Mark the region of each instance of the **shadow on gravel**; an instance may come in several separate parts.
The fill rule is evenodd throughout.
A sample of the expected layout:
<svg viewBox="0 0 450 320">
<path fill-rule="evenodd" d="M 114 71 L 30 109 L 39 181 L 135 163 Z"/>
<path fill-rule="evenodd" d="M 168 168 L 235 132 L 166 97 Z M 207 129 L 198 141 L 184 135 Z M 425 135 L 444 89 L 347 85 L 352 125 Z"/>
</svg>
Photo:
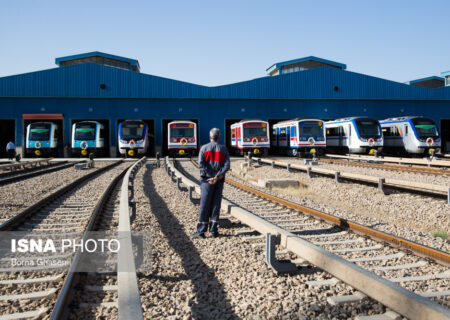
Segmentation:
<svg viewBox="0 0 450 320">
<path fill-rule="evenodd" d="M 189 302 L 193 317 L 196 319 L 240 319 L 233 312 L 233 310 L 226 296 L 224 288 L 215 276 L 214 270 L 208 267 L 202 259 L 199 252 L 193 243 L 189 235 L 184 232 L 183 226 L 173 214 L 168 207 L 165 201 L 157 192 L 151 176 L 153 170 L 147 170 L 143 177 L 144 181 L 144 194 L 149 198 L 151 208 L 169 244 L 176 252 L 180 258 L 188 280 L 191 281 L 194 287 L 195 297 L 194 301 Z M 167 280 L 168 282 L 186 280 L 181 278 L 174 279 L 169 277 L 160 277 L 159 279 Z M 207 245 L 213 245 L 212 242 L 206 243 L 210 239 L 200 239 Z M 158 275 L 151 275 L 150 277 L 158 277 Z M 173 187 L 177 187 L 174 183 Z"/>
</svg>

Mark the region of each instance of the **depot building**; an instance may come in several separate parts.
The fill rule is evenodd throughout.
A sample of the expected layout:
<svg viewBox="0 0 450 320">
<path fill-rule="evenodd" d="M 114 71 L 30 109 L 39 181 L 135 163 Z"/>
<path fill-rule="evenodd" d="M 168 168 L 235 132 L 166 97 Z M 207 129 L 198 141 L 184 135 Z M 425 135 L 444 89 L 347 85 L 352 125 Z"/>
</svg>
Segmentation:
<svg viewBox="0 0 450 320">
<path fill-rule="evenodd" d="M 215 87 L 203 86 L 141 73 L 139 61 L 100 52 L 91 52 L 55 59 L 56 68 L 0 78 L 0 157 L 5 157 L 5 147 L 8 141 L 15 141 L 18 152 L 24 153 L 26 126 L 34 122 L 51 121 L 58 125 L 58 148 L 62 157 L 64 147 L 70 146 L 72 124 L 85 120 L 95 120 L 104 125 L 105 144 L 108 155 L 117 156 L 117 140 L 118 124 L 125 119 L 139 119 L 148 124 L 150 139 L 150 154 L 167 152 L 167 124 L 176 119 L 190 120 L 197 123 L 200 144 L 208 142 L 209 128 L 218 127 L 222 132 L 222 143 L 230 144 L 230 125 L 243 119 L 259 119 L 268 121 L 270 125 L 280 121 L 300 117 L 310 117 L 328 120 L 351 116 L 365 116 L 380 119 L 405 116 L 424 116 L 435 121 L 442 135 L 442 149 L 450 153 L 450 71 L 442 72 L 441 76 L 433 76 L 401 83 L 348 71 L 345 64 L 311 56 L 273 64 L 268 68 L 266 77 Z"/>
</svg>

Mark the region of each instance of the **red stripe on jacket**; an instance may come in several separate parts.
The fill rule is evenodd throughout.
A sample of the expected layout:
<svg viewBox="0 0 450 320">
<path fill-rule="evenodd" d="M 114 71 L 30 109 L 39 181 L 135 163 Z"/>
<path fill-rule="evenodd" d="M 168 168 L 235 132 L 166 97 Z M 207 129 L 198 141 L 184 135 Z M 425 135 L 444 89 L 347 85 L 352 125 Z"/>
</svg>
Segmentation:
<svg viewBox="0 0 450 320">
<path fill-rule="evenodd" d="M 215 151 L 208 151 L 204 152 L 204 157 L 205 161 L 212 161 L 217 162 L 224 163 L 225 158 L 225 154 Z"/>
</svg>

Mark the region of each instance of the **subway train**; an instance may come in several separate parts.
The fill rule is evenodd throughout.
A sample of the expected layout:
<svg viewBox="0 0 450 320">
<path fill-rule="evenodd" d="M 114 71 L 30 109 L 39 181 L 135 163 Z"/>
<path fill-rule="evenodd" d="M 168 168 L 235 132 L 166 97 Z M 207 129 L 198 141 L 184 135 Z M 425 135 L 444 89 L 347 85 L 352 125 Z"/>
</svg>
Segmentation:
<svg viewBox="0 0 450 320">
<path fill-rule="evenodd" d="M 381 126 L 384 138 L 384 144 L 383 149 L 385 153 L 396 155 L 404 155 L 404 154 L 421 156 L 430 153 L 440 153 L 441 139 L 439 131 L 433 120 L 422 117 L 414 116 L 391 118 L 380 121 Z"/>
<path fill-rule="evenodd" d="M 235 153 L 242 155 L 246 152 L 251 151 L 255 155 L 260 155 L 267 156 L 270 146 L 269 125 L 267 121 L 257 120 L 243 120 L 230 126 L 231 138 L 231 146 Z"/>
<path fill-rule="evenodd" d="M 148 125 L 144 122 L 140 120 L 126 120 L 118 124 L 118 141 L 119 153 L 127 157 L 133 157 L 142 155 L 146 154 L 149 146 Z"/>
<path fill-rule="evenodd" d="M 376 119 L 365 117 L 348 117 L 325 122 L 326 138 L 326 149 L 327 153 L 335 153 L 370 154 L 374 154 L 376 151 L 381 153 L 383 146 L 383 139 L 382 130 L 380 124 Z"/>
<path fill-rule="evenodd" d="M 92 153 L 97 156 L 104 156 L 105 138 L 104 125 L 96 121 L 82 121 L 76 123 L 72 125 L 72 141 L 71 145 L 72 151 L 72 156 L 81 156 L 85 157 Z"/>
<path fill-rule="evenodd" d="M 272 127 L 272 134 L 271 145 L 278 154 L 285 154 L 289 156 L 306 156 L 314 153 L 320 155 L 325 153 L 326 144 L 324 126 L 324 122 L 319 119 L 304 119 L 296 118 L 296 119 L 284 121 L 277 123 Z"/>
<path fill-rule="evenodd" d="M 51 122 L 35 122 L 27 126 L 26 133 L 26 156 L 29 157 L 38 156 L 36 157 L 47 156 L 58 156 L 58 127 L 55 123 Z"/>
<path fill-rule="evenodd" d="M 198 148 L 197 129 L 197 125 L 195 122 L 184 120 L 171 121 L 173 122 L 168 123 L 168 135 L 167 133 L 168 149 L 169 155 L 174 156 L 196 155 L 195 154 Z"/>
</svg>

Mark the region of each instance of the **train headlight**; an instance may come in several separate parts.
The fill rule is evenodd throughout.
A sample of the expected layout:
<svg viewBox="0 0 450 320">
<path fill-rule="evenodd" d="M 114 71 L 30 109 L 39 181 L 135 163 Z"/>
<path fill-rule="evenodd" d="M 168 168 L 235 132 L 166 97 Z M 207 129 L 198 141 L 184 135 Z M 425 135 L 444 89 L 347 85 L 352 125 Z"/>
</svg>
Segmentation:
<svg viewBox="0 0 450 320">
<path fill-rule="evenodd" d="M 170 142 L 176 143 L 177 141 L 177 139 L 175 138 L 170 138 Z"/>
<path fill-rule="evenodd" d="M 136 143 L 139 144 L 143 143 L 145 141 L 143 140 L 137 140 Z"/>
<path fill-rule="evenodd" d="M 120 143 L 126 144 L 128 142 L 125 140 L 120 139 Z"/>
<path fill-rule="evenodd" d="M 187 140 L 191 143 L 195 142 L 195 138 L 190 138 Z"/>
</svg>

